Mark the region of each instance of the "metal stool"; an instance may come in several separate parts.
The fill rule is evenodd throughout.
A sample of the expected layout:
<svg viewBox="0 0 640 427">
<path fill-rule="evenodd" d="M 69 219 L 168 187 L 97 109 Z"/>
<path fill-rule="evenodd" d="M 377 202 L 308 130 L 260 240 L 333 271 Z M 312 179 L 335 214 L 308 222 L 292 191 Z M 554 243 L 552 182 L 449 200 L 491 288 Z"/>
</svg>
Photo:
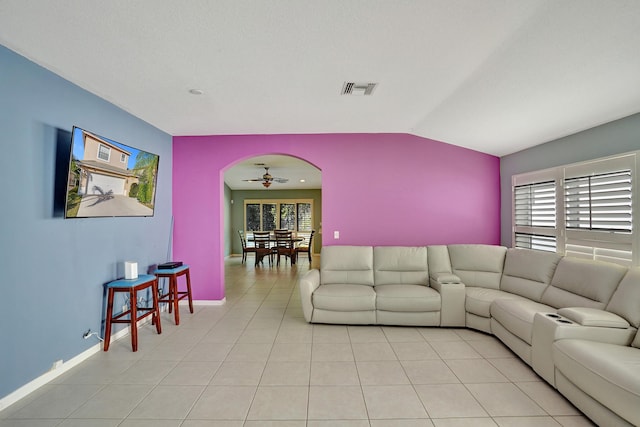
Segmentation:
<svg viewBox="0 0 640 427">
<path fill-rule="evenodd" d="M 159 279 L 164 278 L 169 278 L 169 288 L 167 292 L 159 296 L 158 303 L 169 303 L 169 313 L 174 312 L 175 325 L 179 325 L 179 301 L 185 298 L 188 298 L 190 313 L 194 312 L 193 307 L 189 267 L 188 265 L 184 265 L 171 269 L 157 269 L 153 272 Z M 178 291 L 178 277 L 182 276 L 186 276 L 186 291 Z"/>
<path fill-rule="evenodd" d="M 152 315 L 152 323 L 156 325 L 157 334 L 161 334 L 161 329 L 158 300 L 158 279 L 152 275 L 141 275 L 136 279 L 121 279 L 104 284 L 108 292 L 107 303 L 106 322 L 104 342 L 104 351 L 108 350 L 110 342 L 112 323 L 125 323 L 130 324 L 131 330 L 132 349 L 135 353 L 137 350 L 137 322 L 147 316 Z M 129 294 L 129 309 L 117 315 L 113 316 L 113 303 L 115 292 L 125 292 Z M 152 307 L 137 307 L 137 292 L 151 287 L 153 298 L 153 303 Z M 125 319 L 122 317 L 129 317 Z"/>
</svg>

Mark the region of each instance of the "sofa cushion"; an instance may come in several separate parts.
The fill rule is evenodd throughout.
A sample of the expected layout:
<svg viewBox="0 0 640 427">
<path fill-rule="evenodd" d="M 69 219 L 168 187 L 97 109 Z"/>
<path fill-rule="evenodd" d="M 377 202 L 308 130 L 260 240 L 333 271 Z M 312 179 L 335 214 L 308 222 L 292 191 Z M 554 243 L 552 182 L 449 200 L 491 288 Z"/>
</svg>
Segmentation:
<svg viewBox="0 0 640 427">
<path fill-rule="evenodd" d="M 639 348 L 640 350 L 640 329 L 639 329 L 631 345 L 636 348 Z"/>
<path fill-rule="evenodd" d="M 522 296 L 534 301 L 539 302 L 543 293 L 551 281 L 555 270 L 560 259 L 561 255 L 554 253 L 537 250 L 515 248 L 509 248 L 506 254 L 503 273 L 500 286 L 501 290 Z"/>
<path fill-rule="evenodd" d="M 508 331 L 516 336 L 531 346 L 532 341 L 533 323 L 536 312 L 555 312 L 555 308 L 539 303 L 522 298 L 520 299 L 496 299 L 491 305 L 491 317 Z"/>
<path fill-rule="evenodd" d="M 429 281 L 427 258 L 427 247 L 394 247 L 374 247 L 373 251 L 374 261 L 374 279 L 375 285 L 405 284 L 420 285 L 428 285 Z"/>
<path fill-rule="evenodd" d="M 622 279 L 627 272 L 627 268 L 616 264 L 569 257 L 564 257 L 559 262 L 550 285 L 545 291 L 542 296 L 541 302 L 557 308 L 570 307 L 586 307 L 604 309 Z"/>
<path fill-rule="evenodd" d="M 323 246 L 321 254 L 321 284 L 343 284 L 366 285 L 373 286 L 374 282 L 373 265 L 373 248 L 370 246 Z"/>
<path fill-rule="evenodd" d="M 571 339 L 564 339 L 554 342 L 552 354 L 555 366 L 565 377 L 585 393 L 600 403 L 626 419 L 634 425 L 640 425 L 640 349 L 630 347 L 585 340 Z"/>
<path fill-rule="evenodd" d="M 376 298 L 376 308 L 380 310 L 400 312 L 421 312 L 440 311 L 441 305 L 441 301 L 440 294 L 433 289 L 426 286 L 419 285 L 395 284 L 393 285 L 385 285 L 375 286 Z"/>
<path fill-rule="evenodd" d="M 312 297 L 313 305 L 315 308 L 335 311 L 360 311 L 375 310 L 375 304 L 376 296 L 373 287 L 360 285 L 348 284 L 334 284 L 330 285 L 322 285 L 315 290 Z"/>
<path fill-rule="evenodd" d="M 493 301 L 500 298 L 524 299 L 522 297 L 499 290 L 477 287 L 466 287 L 465 290 L 466 294 L 465 301 L 465 312 L 488 318 L 490 317 L 490 306 Z"/>
<path fill-rule="evenodd" d="M 449 245 L 448 247 L 452 269 L 453 273 L 458 276 L 465 285 L 489 288 L 495 289 L 499 289 L 504 263 L 506 248 L 501 246 L 472 244 L 470 245 Z"/>
<path fill-rule="evenodd" d="M 610 301 L 605 310 L 614 313 L 626 319 L 633 327 L 640 328 L 640 268 L 630 268 L 627 273 L 619 284 Z"/>
</svg>

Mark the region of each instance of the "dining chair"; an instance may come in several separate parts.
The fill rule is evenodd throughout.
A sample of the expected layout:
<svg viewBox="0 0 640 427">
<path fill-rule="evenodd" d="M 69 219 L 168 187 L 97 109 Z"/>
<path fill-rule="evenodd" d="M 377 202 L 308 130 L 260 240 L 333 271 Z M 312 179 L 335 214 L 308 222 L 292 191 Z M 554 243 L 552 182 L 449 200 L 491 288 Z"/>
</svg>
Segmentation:
<svg viewBox="0 0 640 427">
<path fill-rule="evenodd" d="M 274 232 L 275 236 L 275 247 L 273 248 L 273 252 L 277 257 L 277 265 L 280 266 L 280 259 L 281 255 L 289 258 L 291 264 L 295 264 L 295 251 L 294 242 L 292 236 L 292 232 L 288 230 L 277 230 Z"/>
<path fill-rule="evenodd" d="M 261 231 L 254 231 L 253 234 L 254 238 L 255 260 L 255 266 L 258 266 L 261 262 L 263 265 L 263 260 L 265 256 L 269 256 L 269 265 L 272 265 L 273 259 L 272 260 L 273 253 L 272 253 L 270 232 L 268 231 L 265 232 Z"/>
<path fill-rule="evenodd" d="M 312 257 L 311 254 L 312 247 L 314 234 L 315 234 L 315 230 L 312 230 L 309 236 L 309 237 L 308 241 L 304 241 L 299 244 L 295 249 L 295 256 L 297 260 L 298 254 L 298 253 L 302 252 L 306 252 L 308 255 L 309 263 L 311 264 Z"/>
<path fill-rule="evenodd" d="M 255 253 L 256 251 L 254 246 L 248 246 L 247 244 L 247 240 L 243 230 L 238 230 L 242 246 L 242 261 L 243 265 L 246 261 L 248 252 L 249 253 Z"/>
</svg>

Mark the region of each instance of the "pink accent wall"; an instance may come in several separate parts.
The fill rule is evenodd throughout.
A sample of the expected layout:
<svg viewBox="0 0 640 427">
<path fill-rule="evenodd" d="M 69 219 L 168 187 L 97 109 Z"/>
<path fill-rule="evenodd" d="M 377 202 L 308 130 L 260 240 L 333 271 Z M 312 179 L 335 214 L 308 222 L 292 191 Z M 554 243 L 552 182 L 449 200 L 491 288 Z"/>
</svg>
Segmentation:
<svg viewBox="0 0 640 427">
<path fill-rule="evenodd" d="M 405 134 L 321 134 L 317 135 L 262 135 L 173 137 L 173 212 L 175 219 L 173 245 L 174 258 L 190 264 L 194 298 L 200 300 L 219 300 L 224 298 L 223 233 L 223 172 L 239 161 L 255 156 L 269 154 L 291 155 L 307 161 L 322 170 L 322 245 L 420 245 L 466 243 L 500 244 L 500 193 L 499 158 L 432 140 Z M 340 240 L 333 240 L 333 230 L 340 230 Z"/>
</svg>

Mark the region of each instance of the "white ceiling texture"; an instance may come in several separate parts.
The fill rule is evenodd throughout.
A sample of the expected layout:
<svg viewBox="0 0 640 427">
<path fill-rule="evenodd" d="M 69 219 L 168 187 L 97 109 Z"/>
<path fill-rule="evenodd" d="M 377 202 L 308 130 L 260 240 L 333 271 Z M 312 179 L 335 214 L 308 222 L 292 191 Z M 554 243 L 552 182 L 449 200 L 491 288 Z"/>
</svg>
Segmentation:
<svg viewBox="0 0 640 427">
<path fill-rule="evenodd" d="M 331 133 L 407 133 L 501 156 L 640 112 L 640 1 L 632 0 L 137 0 L 0 0 L 0 43 L 172 135 Z M 341 95 L 345 82 L 378 83 L 370 96 Z M 260 168 L 252 165 L 251 177 L 260 173 Z"/>
</svg>

